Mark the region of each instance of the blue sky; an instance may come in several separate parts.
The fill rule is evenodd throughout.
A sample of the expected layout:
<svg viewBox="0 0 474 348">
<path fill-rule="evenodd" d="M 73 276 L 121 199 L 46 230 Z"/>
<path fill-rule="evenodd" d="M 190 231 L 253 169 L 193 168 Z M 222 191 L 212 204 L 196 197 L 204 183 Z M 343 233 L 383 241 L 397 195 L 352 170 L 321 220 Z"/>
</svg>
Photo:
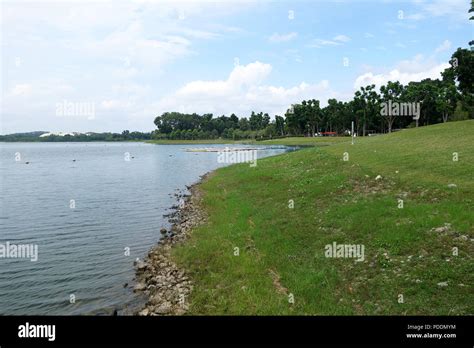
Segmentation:
<svg viewBox="0 0 474 348">
<path fill-rule="evenodd" d="M 148 1 L 31 1 L 2 1 L 2 18 L 1 55 L 2 73 L 1 134 L 38 130 L 63 131 L 120 131 L 124 129 L 146 131 L 152 130 L 154 117 L 166 111 L 207 113 L 248 116 L 252 110 L 282 115 L 290 104 L 309 98 L 319 99 L 324 106 L 329 97 L 348 101 L 359 86 L 374 83 L 379 86 L 389 80 L 414 81 L 429 77 L 436 78 L 447 66 L 451 55 L 457 47 L 465 47 L 473 37 L 473 26 L 468 20 L 469 0 L 397 1 Z M 58 113 L 58 105 L 72 105 L 72 112 L 66 115 Z M 93 115 L 84 113 L 80 106 L 93 107 Z"/>
</svg>

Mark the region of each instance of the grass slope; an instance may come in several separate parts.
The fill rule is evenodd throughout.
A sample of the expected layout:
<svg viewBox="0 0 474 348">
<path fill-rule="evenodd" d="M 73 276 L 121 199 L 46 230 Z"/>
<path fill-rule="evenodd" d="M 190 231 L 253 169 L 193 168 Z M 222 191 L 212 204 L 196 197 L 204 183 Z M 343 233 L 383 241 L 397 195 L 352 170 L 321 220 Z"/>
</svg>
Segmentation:
<svg viewBox="0 0 474 348">
<path fill-rule="evenodd" d="M 235 140 L 237 141 L 226 139 L 200 140 L 154 140 L 146 141 L 149 143 L 166 145 L 187 144 L 246 144 L 269 145 L 309 146 L 321 146 L 344 142 L 351 142 L 350 137 L 289 137 L 286 138 L 262 141 L 246 140 Z"/>
<path fill-rule="evenodd" d="M 473 212 L 474 184 L 474 121 L 463 121 L 401 131 L 389 135 L 358 139 L 355 145 L 345 142 L 325 147 L 315 147 L 260 160 L 255 168 L 242 164 L 221 168 L 202 184 L 204 195 L 203 207 L 210 213 L 208 223 L 195 229 L 189 241 L 173 250 L 173 256 L 180 265 L 188 269 L 195 282 L 195 288 L 191 296 L 190 314 L 256 314 L 353 315 L 420 314 L 449 315 L 474 314 L 473 286 L 474 216 Z M 364 244 L 365 259 L 362 263 L 350 258 L 325 258 L 324 247 L 333 242 L 350 244 Z M 453 152 L 459 153 L 459 162 L 452 161 Z M 345 151 L 349 156 L 349 161 L 342 161 Z M 403 209 L 398 208 L 399 199 L 403 199 Z M 289 208 L 289 200 L 294 200 L 294 209 Z M 453 255 L 453 247 L 458 248 L 458 256 Z M 449 188 L 447 184 L 456 184 L 457 188 Z M 239 248 L 239 255 L 235 256 L 235 247 Z M 374 180 L 380 174 L 382 179 Z"/>
<path fill-rule="evenodd" d="M 304 146 L 320 146 L 331 145 L 337 143 L 351 143 L 351 137 L 289 137 L 287 138 L 276 139 L 257 142 L 257 144 L 274 145 Z"/>
<path fill-rule="evenodd" d="M 233 144 L 246 143 L 243 141 L 235 141 L 227 139 L 222 139 L 200 140 L 170 140 L 165 139 L 161 140 L 150 140 L 146 142 L 148 143 L 164 145 L 171 145 L 192 144 Z"/>
</svg>

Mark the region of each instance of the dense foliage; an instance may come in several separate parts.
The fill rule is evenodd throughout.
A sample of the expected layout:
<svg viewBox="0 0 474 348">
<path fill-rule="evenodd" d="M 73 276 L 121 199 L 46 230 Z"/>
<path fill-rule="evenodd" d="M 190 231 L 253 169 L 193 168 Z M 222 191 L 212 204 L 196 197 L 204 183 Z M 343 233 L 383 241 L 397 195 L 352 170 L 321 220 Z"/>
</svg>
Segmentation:
<svg viewBox="0 0 474 348">
<path fill-rule="evenodd" d="M 455 120 L 474 118 L 474 50 L 458 48 L 452 56 L 451 66 L 443 71 L 441 79 L 425 79 L 419 82 L 411 82 L 406 85 L 390 81 L 377 91 L 374 85 L 363 87 L 356 91 L 352 100 L 345 102 L 330 98 L 325 107 L 320 107 L 320 101 L 315 99 L 302 101 L 301 103 L 292 105 L 283 116 L 277 115 L 271 120 L 269 114 L 252 112 L 250 117 L 237 117 L 235 114 L 214 118 L 212 114 L 186 114 L 175 112 L 167 112 L 155 118 L 154 122 L 157 128 L 153 135 L 153 139 L 183 139 L 190 140 L 224 138 L 236 140 L 251 138 L 255 139 L 270 138 L 281 136 L 313 136 L 327 132 L 336 133 L 340 135 L 348 134 L 354 121 L 356 134 L 364 136 L 373 133 L 383 133 L 402 128 L 433 124 Z M 393 115 L 381 116 L 381 104 L 388 103 L 420 103 L 420 114 L 418 119 Z"/>
<path fill-rule="evenodd" d="M 111 141 L 150 140 L 152 136 L 152 133 L 133 132 L 126 130 L 121 133 L 93 133 L 70 135 L 61 136 L 55 135 L 40 137 L 43 134 L 48 132 L 41 132 L 19 133 L 0 136 L 0 141 L 11 142 L 17 142 L 21 141 L 26 142 L 66 142 L 75 141 L 79 142 L 102 141 Z"/>
</svg>

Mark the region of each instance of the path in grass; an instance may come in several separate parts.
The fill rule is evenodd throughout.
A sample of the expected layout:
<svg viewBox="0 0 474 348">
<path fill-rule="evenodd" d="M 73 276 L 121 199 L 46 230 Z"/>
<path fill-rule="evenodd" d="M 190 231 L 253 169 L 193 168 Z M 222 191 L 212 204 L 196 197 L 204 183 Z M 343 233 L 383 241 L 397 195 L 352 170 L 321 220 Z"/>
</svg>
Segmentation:
<svg viewBox="0 0 474 348">
<path fill-rule="evenodd" d="M 203 206 L 209 214 L 209 223 L 195 230 L 187 243 L 174 250 L 174 257 L 179 264 L 188 269 L 196 285 L 190 300 L 192 314 L 424 314 L 474 314 L 473 282 L 474 220 L 473 208 L 474 190 L 474 121 L 464 121 L 402 131 L 390 135 L 357 139 L 355 146 L 345 142 L 325 147 L 315 147 L 260 160 L 256 168 L 243 164 L 222 168 L 201 185 L 205 195 Z M 364 245 L 366 258 L 361 263 L 349 258 L 325 258 L 325 245 L 335 242 Z M 459 161 L 453 161 L 453 152 L 458 152 Z M 382 179 L 374 180 L 380 174 Z"/>
</svg>

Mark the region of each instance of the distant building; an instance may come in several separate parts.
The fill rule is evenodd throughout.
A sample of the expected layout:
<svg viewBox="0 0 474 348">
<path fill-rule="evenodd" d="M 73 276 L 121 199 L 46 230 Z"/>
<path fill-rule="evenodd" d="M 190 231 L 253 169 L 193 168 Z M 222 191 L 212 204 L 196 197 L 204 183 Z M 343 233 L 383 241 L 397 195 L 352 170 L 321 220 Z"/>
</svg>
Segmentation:
<svg viewBox="0 0 474 348">
<path fill-rule="evenodd" d="M 57 136 L 63 137 L 64 136 L 68 135 L 70 136 L 79 135 L 82 133 L 74 132 L 47 132 L 49 133 L 45 133 L 41 135 L 40 136 L 40 137 Z"/>
</svg>

